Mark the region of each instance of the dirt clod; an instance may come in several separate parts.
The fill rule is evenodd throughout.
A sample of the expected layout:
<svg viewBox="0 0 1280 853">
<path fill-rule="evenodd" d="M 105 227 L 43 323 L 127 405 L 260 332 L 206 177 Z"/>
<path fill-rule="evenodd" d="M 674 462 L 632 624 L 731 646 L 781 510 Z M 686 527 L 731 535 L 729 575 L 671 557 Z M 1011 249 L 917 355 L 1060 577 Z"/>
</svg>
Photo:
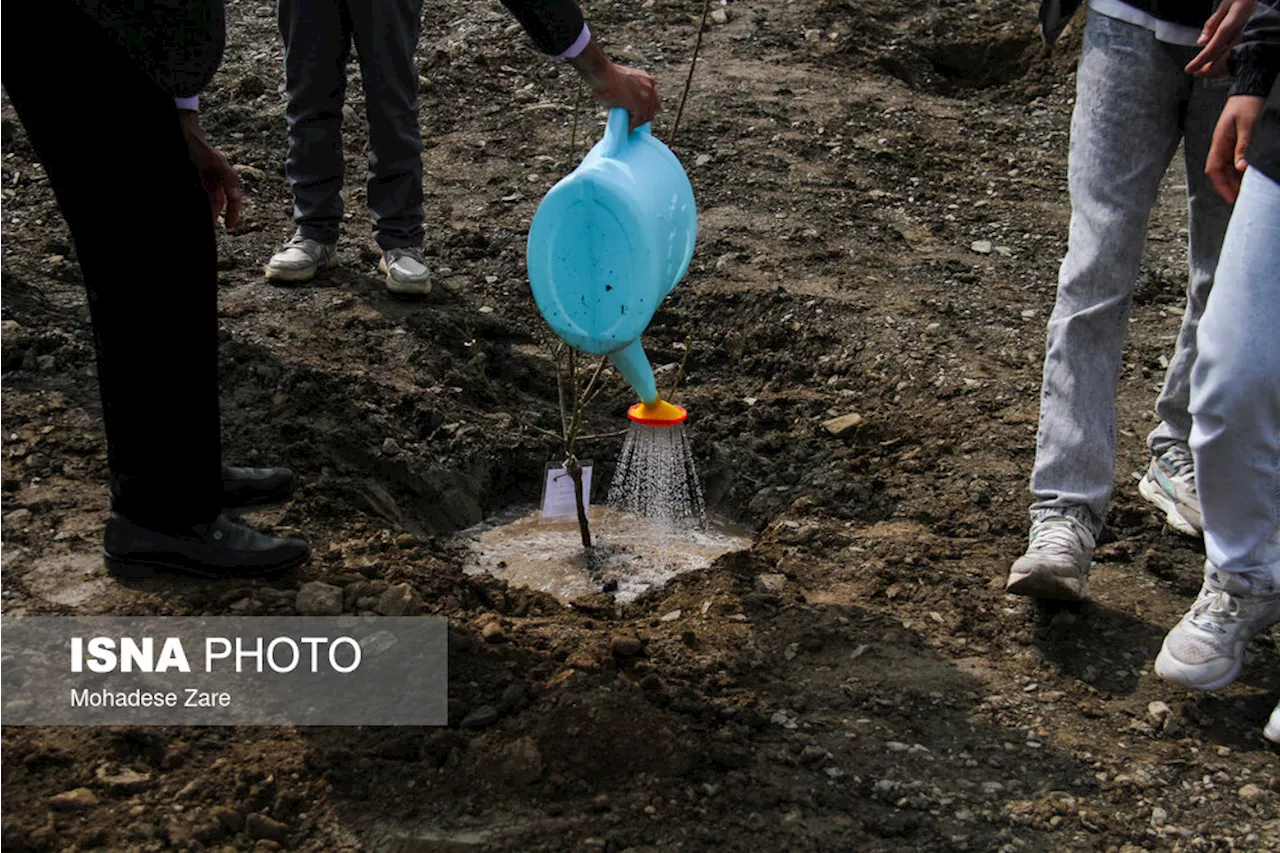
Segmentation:
<svg viewBox="0 0 1280 853">
<path fill-rule="evenodd" d="M 378 598 L 374 609 L 380 614 L 386 616 L 408 616 L 420 614 L 422 608 L 422 598 L 409 583 L 400 583 L 390 587 Z"/>
<path fill-rule="evenodd" d="M 340 587 L 317 581 L 313 581 L 302 586 L 298 592 L 294 607 L 300 615 L 320 616 L 333 616 L 342 614 L 344 595 L 344 590 Z"/>
<path fill-rule="evenodd" d="M 251 839 L 265 839 L 282 845 L 288 842 L 289 829 L 285 824 L 265 815 L 258 813 L 252 813 L 245 818 L 245 832 Z"/>
<path fill-rule="evenodd" d="M 99 799 L 93 791 L 87 788 L 78 788 L 55 795 L 49 798 L 48 803 L 51 808 L 57 811 L 75 811 L 93 808 L 99 804 Z"/>
</svg>

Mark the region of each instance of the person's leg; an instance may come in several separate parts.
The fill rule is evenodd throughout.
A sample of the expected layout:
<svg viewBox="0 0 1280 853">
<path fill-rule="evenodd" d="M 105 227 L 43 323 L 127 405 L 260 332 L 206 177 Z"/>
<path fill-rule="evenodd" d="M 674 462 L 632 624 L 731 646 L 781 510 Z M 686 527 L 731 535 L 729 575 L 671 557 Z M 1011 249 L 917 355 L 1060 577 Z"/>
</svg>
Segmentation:
<svg viewBox="0 0 1280 853">
<path fill-rule="evenodd" d="M 370 137 L 369 168 L 367 191 L 377 244 L 384 250 L 421 247 L 424 235 L 422 146 L 419 121 L 418 76 L 415 55 L 421 24 L 422 0 L 348 0 L 365 93 Z"/>
<path fill-rule="evenodd" d="M 346 64 L 351 44 L 350 23 L 341 0 L 278 0 L 278 23 L 284 46 L 287 100 L 288 151 L 285 168 L 294 199 L 294 220 L 302 237 L 327 246 L 337 243 L 343 214 L 342 190 L 344 165 L 341 136 L 342 108 L 346 85 Z"/>
<path fill-rule="evenodd" d="M 1187 446 L 1191 429 L 1189 406 L 1192 367 L 1196 358 L 1196 333 L 1213 282 L 1222 243 L 1233 207 L 1220 196 L 1204 172 L 1213 133 L 1229 90 L 1229 80 L 1195 80 L 1187 103 L 1184 124 L 1184 147 L 1189 215 L 1187 306 L 1174 352 L 1166 372 L 1165 381 L 1155 407 L 1161 422 L 1148 438 L 1152 456 L 1159 456 L 1174 445 Z"/>
<path fill-rule="evenodd" d="M 1060 270 L 1056 303 L 1048 325 L 1036 459 L 1032 480 L 1034 522 L 1055 515 L 1069 515 L 1097 535 L 1101 530 L 1112 487 L 1116 449 L 1115 397 L 1132 295 L 1141 262 L 1147 223 L 1161 180 L 1181 135 L 1179 119 L 1188 81 L 1177 57 L 1145 29 L 1094 12 L 1089 17 L 1077 78 L 1077 100 L 1072 121 L 1069 173 L 1072 209 L 1067 255 Z"/>
<path fill-rule="evenodd" d="M 1132 297 L 1142 255 L 1148 218 L 1161 180 L 1179 140 L 1181 104 L 1189 85 L 1180 60 L 1148 30 L 1096 13 L 1090 13 L 1077 74 L 1077 99 L 1072 121 L 1068 171 L 1072 208 L 1067 255 L 1060 269 L 1056 302 L 1048 324 L 1035 465 L 1030 483 L 1034 498 L 1028 549 L 1012 566 L 1005 586 L 1009 593 L 1049 599 L 1082 600 L 1089 597 L 1088 573 L 1112 489 L 1116 448 L 1115 398 Z"/>
<path fill-rule="evenodd" d="M 1247 170 L 1229 231 L 1230 241 L 1219 264 L 1217 281 L 1200 324 L 1198 357 L 1192 372 L 1191 412 L 1195 421 L 1190 435 L 1205 526 L 1206 553 L 1210 562 L 1225 572 L 1263 570 L 1280 574 L 1280 186 L 1256 170 Z"/>
<path fill-rule="evenodd" d="M 1198 355 L 1191 374 L 1190 409 L 1193 421 L 1190 437 L 1204 522 L 1207 559 L 1205 582 L 1197 602 L 1166 638 L 1155 667 L 1161 676 L 1198 689 L 1215 690 L 1235 680 L 1242 666 L 1245 648 L 1254 635 L 1280 620 L 1280 379 L 1280 209 L 1280 186 L 1252 168 L 1247 172 L 1228 228 L 1214 285 L 1198 328 Z"/>
<path fill-rule="evenodd" d="M 6 75 L 5 87 L 49 178 L 71 232 L 86 285 L 94 332 L 112 481 L 113 508 L 136 523 L 159 529 L 211 521 L 221 510 L 220 434 L 217 382 L 216 246 L 208 199 L 189 157 L 173 101 L 132 65 L 110 35 L 70 2 L 50 0 L 14 6 L 14 32 L 59 32 L 59 52 L 30 52 L 20 74 Z M 94 71 L 78 82 L 74 110 L 66 102 L 64 57 L 70 55 Z M 127 199 L 110 189 L 112 177 L 129 175 Z"/>
<path fill-rule="evenodd" d="M 1196 356 L 1196 332 L 1212 284 L 1222 242 L 1232 208 L 1217 192 L 1205 174 L 1205 164 L 1212 137 L 1228 91 L 1227 80 L 1195 80 L 1186 108 L 1184 146 L 1189 209 L 1189 224 L 1187 305 L 1176 345 L 1155 409 L 1161 421 L 1148 437 L 1152 459 L 1139 485 L 1139 494 L 1162 511 L 1170 527 L 1186 535 L 1199 536 L 1202 530 L 1200 504 L 1195 487 L 1194 464 L 1188 445 L 1192 419 L 1188 410 L 1191 372 Z"/>
</svg>

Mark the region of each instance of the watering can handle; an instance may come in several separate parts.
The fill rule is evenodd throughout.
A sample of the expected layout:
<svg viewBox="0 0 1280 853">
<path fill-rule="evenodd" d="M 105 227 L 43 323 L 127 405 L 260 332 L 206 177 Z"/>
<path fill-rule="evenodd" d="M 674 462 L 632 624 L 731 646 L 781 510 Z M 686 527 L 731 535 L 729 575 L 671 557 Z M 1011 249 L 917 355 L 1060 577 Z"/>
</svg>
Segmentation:
<svg viewBox="0 0 1280 853">
<path fill-rule="evenodd" d="M 628 111 L 620 107 L 612 107 L 609 112 L 603 142 L 603 149 L 601 153 L 606 157 L 616 157 L 625 145 L 628 137 L 630 117 Z"/>
<path fill-rule="evenodd" d="M 609 112 L 603 142 L 602 154 L 606 157 L 615 157 L 620 154 L 628 139 L 630 118 L 628 111 L 620 107 L 612 107 Z M 651 126 L 649 122 L 636 129 L 637 133 L 651 133 Z"/>
</svg>

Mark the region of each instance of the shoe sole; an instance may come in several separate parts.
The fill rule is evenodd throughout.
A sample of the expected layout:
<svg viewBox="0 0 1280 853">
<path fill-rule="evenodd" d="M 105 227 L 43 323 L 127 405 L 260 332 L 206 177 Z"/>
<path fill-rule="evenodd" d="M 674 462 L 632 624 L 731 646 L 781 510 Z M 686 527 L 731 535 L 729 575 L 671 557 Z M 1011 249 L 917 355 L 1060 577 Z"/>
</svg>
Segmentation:
<svg viewBox="0 0 1280 853">
<path fill-rule="evenodd" d="M 1044 600 L 1075 602 L 1088 601 L 1090 594 L 1088 579 L 1084 578 L 1077 582 L 1055 575 L 1040 573 L 1011 573 L 1005 587 L 1006 593 Z"/>
<path fill-rule="evenodd" d="M 311 281 L 322 271 L 336 265 L 336 260 L 332 258 L 321 262 L 311 267 L 296 269 L 289 269 L 273 268 L 268 265 L 264 266 L 264 276 L 269 281 L 299 283 Z"/>
<path fill-rule="evenodd" d="M 241 570 L 233 575 L 227 571 L 210 569 L 167 561 L 116 557 L 104 552 L 104 563 L 109 574 L 117 577 L 141 579 L 153 577 L 159 573 L 177 574 L 204 579 L 232 579 L 237 580 L 255 577 L 260 577 L 285 572 L 306 562 L 310 555 L 309 551 L 296 559 L 267 568 L 252 572 Z"/>
<path fill-rule="evenodd" d="M 386 264 L 385 260 L 380 260 L 378 267 L 380 273 L 384 275 L 387 290 L 391 293 L 398 295 L 424 296 L 430 294 L 432 290 L 432 284 L 429 279 L 415 283 L 404 283 L 395 281 L 392 277 Z"/>
<path fill-rule="evenodd" d="M 1162 647 L 1157 657 L 1154 668 L 1157 675 L 1163 679 L 1191 689 L 1207 692 L 1223 689 L 1235 681 L 1242 672 L 1244 662 L 1242 654 L 1234 659 L 1232 668 L 1214 681 L 1206 683 L 1198 683 L 1188 677 L 1188 668 L 1171 655 Z"/>
<path fill-rule="evenodd" d="M 1176 503 L 1157 485 L 1151 482 L 1149 478 L 1145 476 L 1139 481 L 1139 492 L 1144 499 L 1164 513 L 1166 523 L 1169 527 L 1182 534 L 1194 538 L 1202 538 L 1202 532 L 1181 514 Z"/>
</svg>

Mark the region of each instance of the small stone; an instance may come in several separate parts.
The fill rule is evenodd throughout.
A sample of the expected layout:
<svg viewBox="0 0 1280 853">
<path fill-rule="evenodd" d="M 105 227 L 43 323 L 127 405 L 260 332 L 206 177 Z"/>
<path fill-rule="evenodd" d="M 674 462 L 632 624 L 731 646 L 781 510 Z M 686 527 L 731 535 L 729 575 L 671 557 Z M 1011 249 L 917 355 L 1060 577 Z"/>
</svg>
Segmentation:
<svg viewBox="0 0 1280 853">
<path fill-rule="evenodd" d="M 226 835 L 226 830 L 220 823 L 214 820 L 207 820 L 192 827 L 190 831 L 191 838 L 202 844 L 208 845 L 224 839 Z"/>
<path fill-rule="evenodd" d="M 21 367 L 30 342 L 29 337 L 21 325 L 15 321 L 5 320 L 0 323 L 0 369 L 6 372 L 12 369 Z"/>
<path fill-rule="evenodd" d="M 501 623 L 495 620 L 485 624 L 481 630 L 481 637 L 486 643 L 495 644 L 505 642 L 507 638 Z"/>
<path fill-rule="evenodd" d="M 970 247 L 973 252 L 981 254 L 988 255 L 993 252 L 994 247 L 991 241 L 987 240 L 978 240 L 971 243 Z"/>
<path fill-rule="evenodd" d="M 381 447 L 382 454 L 386 456 L 394 456 L 398 454 L 400 450 L 398 443 L 391 437 L 387 437 L 384 441 Z"/>
<path fill-rule="evenodd" d="M 1161 701 L 1154 701 L 1148 704 L 1147 713 L 1152 720 L 1158 724 L 1162 724 L 1172 714 L 1172 710 L 1169 705 Z"/>
<path fill-rule="evenodd" d="M 359 601 L 367 594 L 369 587 L 369 582 L 362 580 L 347 584 L 343 588 L 343 604 L 345 609 L 355 609 Z"/>
<path fill-rule="evenodd" d="M 351 105 L 348 104 L 343 106 L 342 111 L 344 122 L 354 125 L 359 122 L 359 117 L 355 110 Z"/>
<path fill-rule="evenodd" d="M 343 591 L 340 587 L 318 581 L 313 581 L 303 585 L 297 595 L 295 602 L 295 608 L 299 614 L 313 616 L 333 616 L 342 614 L 343 598 Z"/>
<path fill-rule="evenodd" d="M 756 590 L 763 593 L 776 594 L 780 593 L 784 588 L 787 582 L 786 575 L 781 573 L 762 573 L 756 577 L 754 584 Z"/>
<path fill-rule="evenodd" d="M 712 158 L 710 154 L 699 154 L 695 159 L 695 166 L 703 166 L 711 162 Z"/>
<path fill-rule="evenodd" d="M 416 547 L 419 543 L 418 538 L 411 533 L 403 532 L 396 536 L 395 543 L 397 548 L 401 550 L 410 550 Z"/>
<path fill-rule="evenodd" d="M 510 710 L 519 708 L 525 703 L 527 692 L 523 684 L 516 682 L 507 686 L 504 690 L 500 700 L 500 706 L 504 709 Z"/>
<path fill-rule="evenodd" d="M 1153 827 L 1158 828 L 1165 825 L 1168 819 L 1168 814 L 1166 810 L 1160 807 L 1156 807 L 1152 809 L 1150 822 Z"/>
<path fill-rule="evenodd" d="M 660 621 L 665 623 L 674 621 L 680 618 L 682 614 L 682 610 L 677 609 L 669 612 L 660 617 Z"/>
<path fill-rule="evenodd" d="M 711 20 L 714 24 L 721 25 L 726 24 L 729 20 L 729 13 L 725 8 L 721 7 L 712 11 L 709 16 Z"/>
<path fill-rule="evenodd" d="M 288 827 L 282 823 L 259 813 L 249 814 L 245 821 L 245 831 L 252 839 L 266 839 L 283 845 L 287 843 L 288 837 Z"/>
<path fill-rule="evenodd" d="M 499 712 L 496 707 L 489 705 L 482 705 L 471 712 L 461 721 L 460 726 L 463 728 L 477 728 L 489 726 L 496 722 L 499 718 Z"/>
<path fill-rule="evenodd" d="M 241 178 L 245 178 L 253 180 L 261 180 L 266 178 L 267 174 L 263 170 L 247 164 L 234 164 L 233 169 Z"/>
<path fill-rule="evenodd" d="M 478 310 L 479 313 L 484 314 L 490 314 L 494 312 L 493 307 L 488 305 L 482 305 Z"/>
<path fill-rule="evenodd" d="M 1240 799 L 1248 803 L 1256 803 L 1260 802 L 1266 798 L 1268 792 L 1256 784 L 1250 783 L 1240 788 L 1237 793 Z"/>
<path fill-rule="evenodd" d="M 228 833 L 234 834 L 239 832 L 243 829 L 245 822 L 244 816 L 232 808 L 225 806 L 215 806 L 211 811 L 211 817 L 222 825 Z"/>
<path fill-rule="evenodd" d="M 516 785 L 529 785 L 541 778 L 543 771 L 543 759 L 537 746 L 531 737 L 524 736 L 507 745 L 498 760 L 498 771 Z"/>
<path fill-rule="evenodd" d="M 422 607 L 422 599 L 409 583 L 401 583 L 392 586 L 384 592 L 378 600 L 375 609 L 379 614 L 386 616 L 411 616 L 420 614 Z"/>
<path fill-rule="evenodd" d="M 799 759 L 802 764 L 812 764 L 820 762 L 825 759 L 827 753 L 825 749 L 816 745 L 811 744 L 804 747 L 800 754 Z"/>
<path fill-rule="evenodd" d="M 18 508 L 4 515 L 3 519 L 5 526 L 11 526 L 16 528 L 26 526 L 31 522 L 33 515 L 29 509 L 25 508 Z"/>
<path fill-rule="evenodd" d="M 82 787 L 64 792 L 50 797 L 48 802 L 51 808 L 58 811 L 65 811 L 82 810 L 92 808 L 99 804 L 99 799 L 90 789 Z"/>
<path fill-rule="evenodd" d="M 126 767 L 120 768 L 105 763 L 95 769 L 95 779 L 109 790 L 116 793 L 130 793 L 138 791 L 150 786 L 151 782 L 150 774 L 138 772 Z"/>
<path fill-rule="evenodd" d="M 281 844 L 273 840 L 267 839 L 259 839 L 256 843 L 253 849 L 253 853 L 275 853 L 284 849 Z"/>
<path fill-rule="evenodd" d="M 857 413 L 849 413 L 823 422 L 822 427 L 835 438 L 845 438 L 851 435 L 865 423 L 865 418 Z"/>
<path fill-rule="evenodd" d="M 616 658 L 624 658 L 637 657 L 643 654 L 644 648 L 642 643 L 637 635 L 629 633 L 618 633 L 611 638 L 610 645 L 611 654 Z"/>
</svg>

